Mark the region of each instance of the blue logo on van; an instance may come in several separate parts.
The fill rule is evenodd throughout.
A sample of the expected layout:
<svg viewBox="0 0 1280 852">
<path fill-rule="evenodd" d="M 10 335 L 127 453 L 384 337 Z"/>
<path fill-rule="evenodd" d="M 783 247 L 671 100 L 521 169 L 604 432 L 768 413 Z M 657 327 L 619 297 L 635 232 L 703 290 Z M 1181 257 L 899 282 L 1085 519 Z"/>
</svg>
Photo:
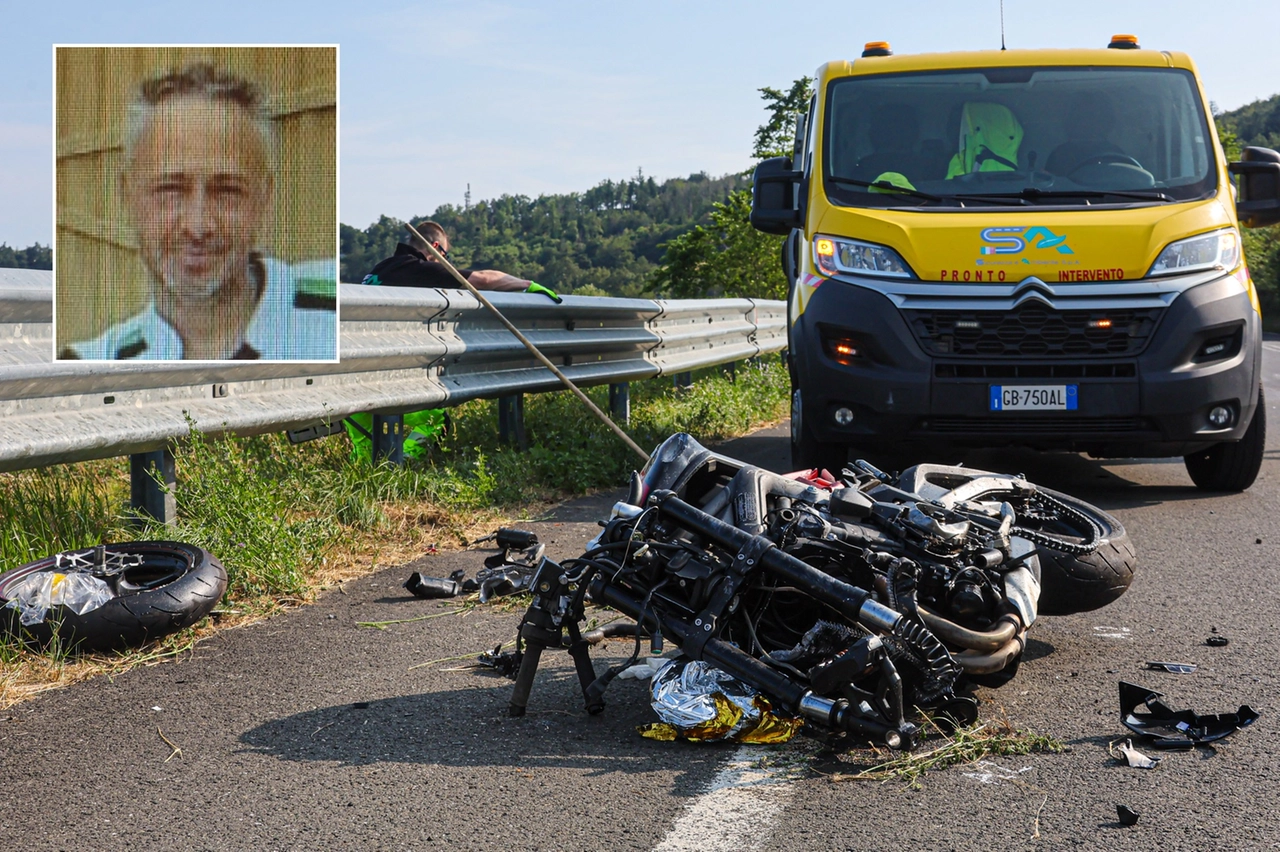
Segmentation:
<svg viewBox="0 0 1280 852">
<path fill-rule="evenodd" d="M 1073 254 L 1072 249 L 1066 245 L 1066 235 L 1057 235 L 1047 228 L 1038 226 L 1033 228 L 1017 227 L 996 227 L 983 229 L 980 235 L 985 245 L 981 247 L 980 254 L 985 255 L 1019 254 L 1027 248 L 1029 243 L 1035 249 L 1046 249 L 1055 248 L 1059 254 Z"/>
</svg>

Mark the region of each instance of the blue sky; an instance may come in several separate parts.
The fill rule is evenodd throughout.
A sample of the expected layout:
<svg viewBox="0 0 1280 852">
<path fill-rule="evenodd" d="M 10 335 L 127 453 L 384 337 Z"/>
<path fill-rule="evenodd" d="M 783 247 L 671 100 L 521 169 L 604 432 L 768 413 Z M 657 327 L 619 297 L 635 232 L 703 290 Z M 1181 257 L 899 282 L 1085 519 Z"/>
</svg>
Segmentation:
<svg viewBox="0 0 1280 852">
<path fill-rule="evenodd" d="M 865 40 L 890 40 L 898 53 L 999 47 L 999 0 L 934 0 L 774 2 L 495 2 L 484 0 L 387 4 L 375 2 L 226 2 L 218 4 L 62 2 L 8 4 L 0 62 L 0 241 L 19 247 L 52 239 L 52 43 L 340 43 L 341 222 L 363 228 L 383 213 L 401 218 L 428 213 L 443 203 L 461 204 L 468 182 L 474 198 L 584 190 L 606 178 L 624 178 L 641 170 L 660 179 L 702 171 L 718 175 L 747 167 L 753 132 L 763 117 L 757 88 L 785 86 L 830 59 L 856 56 Z M 1280 92 L 1280 4 L 1254 3 L 1246 7 L 1181 0 L 1005 0 L 1005 23 L 1009 47 L 1102 46 L 1114 32 L 1136 32 L 1144 47 L 1187 51 L 1197 61 L 1210 97 L 1225 110 Z"/>
</svg>

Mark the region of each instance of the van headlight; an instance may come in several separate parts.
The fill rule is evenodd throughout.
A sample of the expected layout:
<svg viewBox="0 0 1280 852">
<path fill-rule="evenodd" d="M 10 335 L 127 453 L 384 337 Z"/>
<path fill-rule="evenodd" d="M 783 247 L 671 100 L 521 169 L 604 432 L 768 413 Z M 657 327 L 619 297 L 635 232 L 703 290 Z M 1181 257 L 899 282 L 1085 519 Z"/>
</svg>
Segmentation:
<svg viewBox="0 0 1280 852">
<path fill-rule="evenodd" d="M 1240 240 L 1237 232 L 1233 227 L 1173 242 L 1163 249 L 1148 273 L 1148 277 L 1176 274 L 1216 268 L 1231 271 L 1238 265 L 1240 258 Z"/>
<path fill-rule="evenodd" d="M 916 277 L 899 254 L 889 247 L 861 241 L 818 236 L 813 240 L 814 258 L 819 269 L 824 275 L 833 276 L 839 273 L 846 273 L 895 278 L 912 278 Z"/>
</svg>

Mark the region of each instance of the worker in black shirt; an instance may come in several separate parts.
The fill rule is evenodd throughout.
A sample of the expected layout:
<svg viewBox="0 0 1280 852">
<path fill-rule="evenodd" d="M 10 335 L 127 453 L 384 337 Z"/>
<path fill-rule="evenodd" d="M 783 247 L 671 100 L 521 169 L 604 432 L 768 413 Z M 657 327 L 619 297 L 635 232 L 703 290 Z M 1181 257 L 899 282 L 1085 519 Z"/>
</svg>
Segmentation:
<svg viewBox="0 0 1280 852">
<path fill-rule="evenodd" d="M 372 285 L 457 289 L 457 282 L 444 266 L 436 261 L 421 242 L 417 234 L 409 232 L 408 243 L 399 243 L 393 256 L 378 263 L 360 283 Z M 529 280 L 522 279 L 497 270 L 481 270 L 459 269 L 460 274 L 479 290 L 540 293 L 559 303 L 563 300 L 550 289 Z M 450 246 L 449 238 L 443 227 L 434 221 L 426 220 L 416 226 L 417 230 L 438 251 L 447 258 Z"/>
</svg>

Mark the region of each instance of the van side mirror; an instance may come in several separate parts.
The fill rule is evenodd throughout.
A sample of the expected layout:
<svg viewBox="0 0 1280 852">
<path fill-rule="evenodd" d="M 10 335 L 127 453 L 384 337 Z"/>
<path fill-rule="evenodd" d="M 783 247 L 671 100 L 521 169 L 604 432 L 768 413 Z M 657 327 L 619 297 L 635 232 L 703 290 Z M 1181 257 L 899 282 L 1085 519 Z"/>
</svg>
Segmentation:
<svg viewBox="0 0 1280 852">
<path fill-rule="evenodd" d="M 802 173 L 793 169 L 791 157 L 777 157 L 764 160 L 756 168 L 753 181 L 750 224 L 758 230 L 775 234 L 787 234 L 793 227 L 802 227 L 803 219 L 798 202 L 798 187 L 803 177 Z"/>
<path fill-rule="evenodd" d="M 1240 162 L 1229 163 L 1228 168 L 1230 173 L 1239 176 L 1239 195 L 1236 205 L 1238 217 L 1247 227 L 1264 227 L 1280 222 L 1280 153 L 1271 149 L 1251 146 L 1243 149 Z"/>
</svg>

